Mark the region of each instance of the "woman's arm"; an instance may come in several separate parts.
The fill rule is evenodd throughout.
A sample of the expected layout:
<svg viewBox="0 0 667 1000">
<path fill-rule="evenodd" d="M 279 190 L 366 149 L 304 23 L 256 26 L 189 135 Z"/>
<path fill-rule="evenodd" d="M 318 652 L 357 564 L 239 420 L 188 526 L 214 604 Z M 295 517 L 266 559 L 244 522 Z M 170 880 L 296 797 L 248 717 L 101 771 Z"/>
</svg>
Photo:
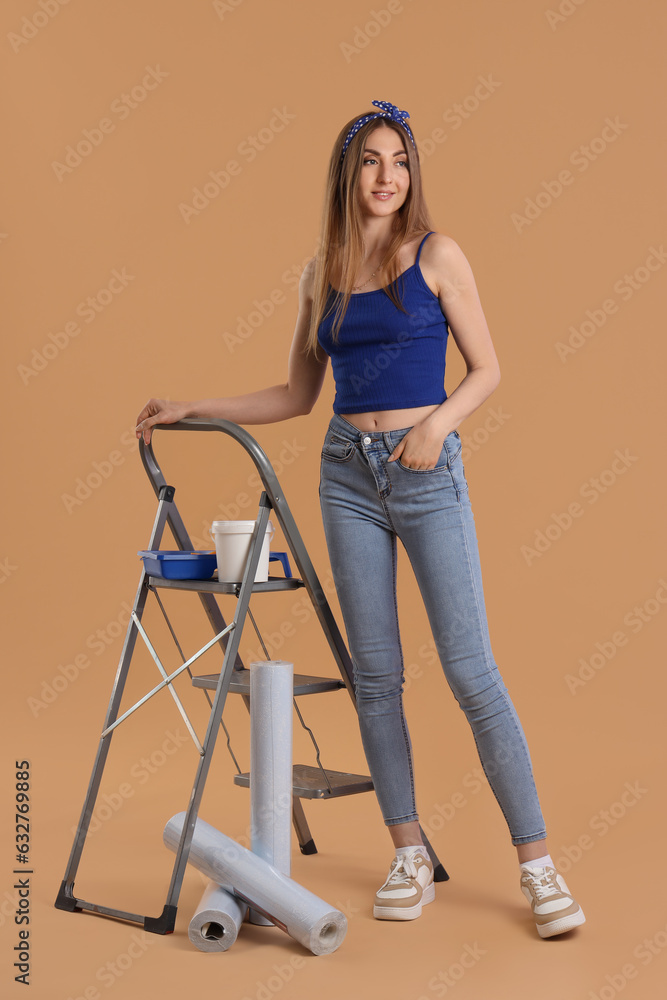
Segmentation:
<svg viewBox="0 0 667 1000">
<path fill-rule="evenodd" d="M 439 234 L 433 247 L 441 308 L 447 319 L 451 333 L 466 364 L 467 374 L 434 415 L 447 434 L 454 429 L 489 397 L 500 382 L 500 368 L 470 265 L 458 244 L 449 237 Z"/>
<path fill-rule="evenodd" d="M 239 424 L 260 424 L 277 422 L 310 412 L 320 394 L 325 375 L 328 358 L 319 361 L 311 354 L 306 355 L 304 349 L 307 338 L 312 306 L 312 287 L 314 260 L 310 260 L 300 278 L 298 315 L 288 360 L 287 382 L 242 395 L 193 401 L 172 402 L 160 399 L 150 399 L 137 418 L 136 434 L 138 438 L 143 434 L 144 442 L 149 443 L 153 426 L 162 423 L 172 423 L 185 418 L 223 418 Z"/>
<path fill-rule="evenodd" d="M 413 428 L 401 441 L 392 454 L 390 461 L 398 458 L 405 449 L 404 461 L 408 466 L 418 468 L 433 468 L 438 460 L 444 438 L 479 407 L 492 393 L 500 382 L 500 368 L 470 265 L 458 244 L 450 237 L 435 233 L 427 242 L 422 253 L 423 271 L 436 282 L 440 304 L 455 342 L 465 361 L 467 373 L 458 386 L 438 408 Z"/>
</svg>

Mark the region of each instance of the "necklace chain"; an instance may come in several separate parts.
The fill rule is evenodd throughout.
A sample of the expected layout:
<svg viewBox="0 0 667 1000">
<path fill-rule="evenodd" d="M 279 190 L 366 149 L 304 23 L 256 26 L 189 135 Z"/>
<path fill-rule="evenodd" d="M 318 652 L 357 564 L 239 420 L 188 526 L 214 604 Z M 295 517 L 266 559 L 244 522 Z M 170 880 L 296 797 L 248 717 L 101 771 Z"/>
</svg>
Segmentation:
<svg viewBox="0 0 667 1000">
<path fill-rule="evenodd" d="M 384 264 L 384 257 L 382 262 L 365 282 L 359 285 L 351 287 L 353 291 L 357 291 L 360 289 L 365 287 L 375 276 L 382 268 Z"/>
</svg>

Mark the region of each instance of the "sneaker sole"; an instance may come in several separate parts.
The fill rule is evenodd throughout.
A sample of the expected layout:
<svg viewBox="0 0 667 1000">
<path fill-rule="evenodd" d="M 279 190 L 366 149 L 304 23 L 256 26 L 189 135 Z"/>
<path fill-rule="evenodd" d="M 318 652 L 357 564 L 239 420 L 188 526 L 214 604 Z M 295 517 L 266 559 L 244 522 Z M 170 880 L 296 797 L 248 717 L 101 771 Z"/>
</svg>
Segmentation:
<svg viewBox="0 0 667 1000">
<path fill-rule="evenodd" d="M 543 938 L 548 938 L 570 930 L 584 923 L 586 919 L 581 907 L 577 912 L 566 917 L 551 922 L 547 924 L 537 925 L 538 934 Z"/>
<path fill-rule="evenodd" d="M 430 883 L 423 891 L 421 899 L 418 903 L 411 907 L 393 907 L 375 904 L 373 910 L 373 916 L 378 919 L 409 920 L 418 918 L 421 914 L 422 910 L 422 906 L 435 901 L 435 887 L 434 883 Z"/>
</svg>

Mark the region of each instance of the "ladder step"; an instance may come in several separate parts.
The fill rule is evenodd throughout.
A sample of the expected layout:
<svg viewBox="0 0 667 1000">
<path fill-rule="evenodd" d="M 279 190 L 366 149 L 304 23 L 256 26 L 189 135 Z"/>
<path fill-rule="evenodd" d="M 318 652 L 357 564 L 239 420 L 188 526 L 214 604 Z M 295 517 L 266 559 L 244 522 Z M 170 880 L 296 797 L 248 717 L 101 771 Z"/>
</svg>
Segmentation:
<svg viewBox="0 0 667 1000">
<path fill-rule="evenodd" d="M 337 679 L 324 678 L 311 675 L 299 674 L 294 674 L 294 695 L 312 694 L 336 690 L 346 687 L 341 677 Z M 233 671 L 229 689 L 229 693 L 236 693 L 250 695 L 250 671 L 246 669 Z M 210 674 L 194 676 L 192 682 L 195 687 L 216 690 L 220 674 Z"/>
<path fill-rule="evenodd" d="M 351 773 L 328 770 L 324 770 L 331 786 L 331 791 L 320 767 L 305 765 L 293 765 L 293 794 L 299 798 L 325 798 L 338 797 L 373 790 L 373 783 L 370 777 Z M 250 787 L 250 772 L 241 773 L 234 775 L 234 783 L 242 787 Z"/>
<path fill-rule="evenodd" d="M 241 583 L 220 582 L 216 579 L 204 580 L 198 580 L 176 579 L 148 576 L 148 585 L 153 588 L 192 591 L 203 593 L 210 593 L 233 594 L 239 596 Z M 294 590 L 304 586 L 304 581 L 298 578 L 269 577 L 267 581 L 253 583 L 252 593 L 262 593 L 287 590 Z"/>
</svg>

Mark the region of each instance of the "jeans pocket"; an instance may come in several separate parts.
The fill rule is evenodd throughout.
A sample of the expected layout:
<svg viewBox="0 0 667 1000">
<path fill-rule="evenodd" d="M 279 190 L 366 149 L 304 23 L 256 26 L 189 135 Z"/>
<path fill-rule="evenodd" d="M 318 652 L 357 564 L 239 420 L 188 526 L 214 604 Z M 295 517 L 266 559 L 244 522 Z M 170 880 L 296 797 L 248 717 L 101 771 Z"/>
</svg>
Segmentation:
<svg viewBox="0 0 667 1000">
<path fill-rule="evenodd" d="M 461 438 L 455 430 L 452 434 L 457 436 L 454 440 L 447 439 L 446 445 L 450 456 L 449 461 L 449 469 L 459 497 L 468 494 L 468 486 L 462 456 L 463 447 Z"/>
<path fill-rule="evenodd" d="M 331 432 L 325 439 L 321 454 L 323 460 L 341 463 L 349 461 L 354 453 L 355 446 L 353 442 Z"/>
<path fill-rule="evenodd" d="M 448 460 L 448 464 L 451 470 L 452 465 L 460 457 L 462 450 L 462 441 L 458 431 L 454 430 L 449 434 L 445 440 L 444 446 L 447 452 Z"/>
<path fill-rule="evenodd" d="M 402 463 L 400 457 L 396 460 L 395 464 L 408 473 L 419 476 L 426 476 L 448 470 L 449 460 L 447 449 L 445 444 L 443 444 L 436 466 L 430 469 L 416 469 L 408 467 Z"/>
<path fill-rule="evenodd" d="M 442 446 L 441 454 L 435 467 L 431 469 L 421 470 L 410 468 L 402 464 L 400 458 L 396 459 L 396 463 L 401 468 L 408 472 L 419 475 L 424 475 L 447 470 L 451 471 L 453 463 L 459 458 L 462 450 L 462 441 L 457 430 L 452 430 L 445 439 Z"/>
</svg>

